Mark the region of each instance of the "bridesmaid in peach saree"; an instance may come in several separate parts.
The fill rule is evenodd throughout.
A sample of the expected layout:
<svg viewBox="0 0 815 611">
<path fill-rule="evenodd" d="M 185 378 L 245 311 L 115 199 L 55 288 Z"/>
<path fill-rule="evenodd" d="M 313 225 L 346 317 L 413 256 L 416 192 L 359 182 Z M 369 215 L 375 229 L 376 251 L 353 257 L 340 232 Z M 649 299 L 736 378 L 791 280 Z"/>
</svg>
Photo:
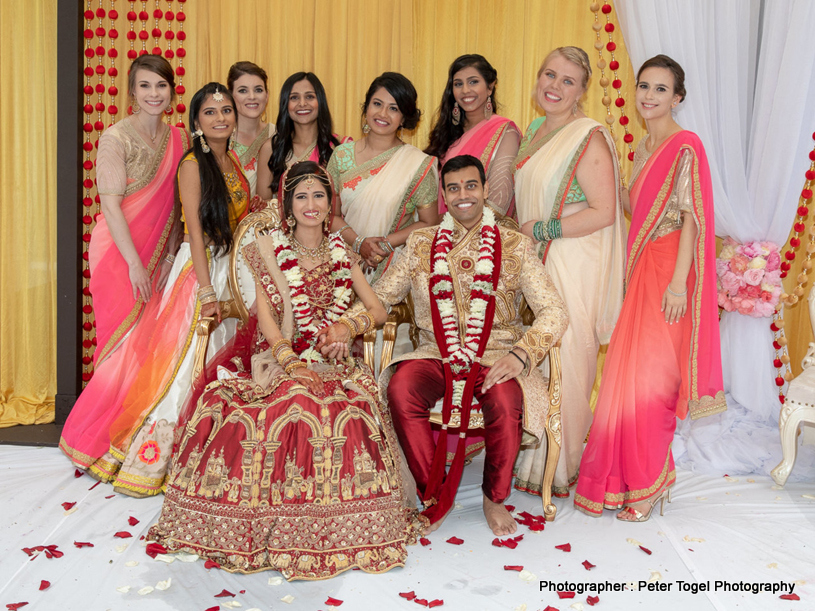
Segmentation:
<svg viewBox="0 0 815 611">
<path fill-rule="evenodd" d="M 468 154 L 479 159 L 486 170 L 490 196 L 488 202 L 494 209 L 502 214 L 514 216 L 514 183 L 512 166 L 519 149 L 521 132 L 514 122 L 497 114 L 499 107 L 496 94 L 497 72 L 483 56 L 476 54 L 459 56 L 449 67 L 448 79 L 430 136 L 430 141 L 425 153 L 439 158 L 439 167 L 443 166 L 446 160 L 459 155 Z M 443 215 L 447 209 L 440 189 L 438 200 L 439 214 Z"/>
<path fill-rule="evenodd" d="M 676 477 L 671 449 L 677 418 L 698 418 L 726 410 L 722 379 L 715 264 L 716 252 L 711 178 L 704 148 L 697 135 L 683 129 L 673 120 L 671 110 L 685 98 L 684 72 L 677 62 L 660 54 L 646 61 L 637 74 L 636 106 L 649 131 L 635 152 L 630 194 L 632 221 L 628 241 L 627 290 L 622 310 L 610 342 L 590 436 L 582 460 L 574 503 L 576 508 L 592 516 L 601 516 L 603 509 L 620 509 L 618 520 L 640 522 L 648 520 L 656 503 L 668 499 Z"/>
</svg>

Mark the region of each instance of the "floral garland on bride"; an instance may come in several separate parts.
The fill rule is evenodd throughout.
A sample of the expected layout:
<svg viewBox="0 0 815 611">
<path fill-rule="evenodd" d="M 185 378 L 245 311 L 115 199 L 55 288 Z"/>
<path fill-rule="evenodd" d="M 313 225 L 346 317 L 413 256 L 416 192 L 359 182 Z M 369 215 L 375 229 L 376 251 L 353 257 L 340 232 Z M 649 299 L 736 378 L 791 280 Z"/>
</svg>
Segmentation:
<svg viewBox="0 0 815 611">
<path fill-rule="evenodd" d="M 293 315 L 296 329 L 292 341 L 292 348 L 301 359 L 310 362 L 324 362 L 324 358 L 314 347 L 319 332 L 338 321 L 350 304 L 352 289 L 351 263 L 347 253 L 344 241 L 338 233 L 329 236 L 330 259 L 332 263 L 331 277 L 334 284 L 332 306 L 326 313 L 324 320 L 320 324 L 316 322 L 310 301 L 306 292 L 301 269 L 288 235 L 278 227 L 271 235 L 276 259 L 281 271 L 286 279 L 290 290 Z"/>
<path fill-rule="evenodd" d="M 476 358 L 483 334 L 488 303 L 494 291 L 493 278 L 495 259 L 495 245 L 498 234 L 494 213 L 486 206 L 483 212 L 478 260 L 475 266 L 470 295 L 470 312 L 466 322 L 465 338 L 462 345 L 458 329 L 453 283 L 447 256 L 452 248 L 453 219 L 449 212 L 444 217 L 437 232 L 431 263 L 431 274 L 429 284 L 431 299 L 435 300 L 441 320 L 445 344 L 447 348 L 449 363 L 453 377 L 452 410 L 461 409 L 467 377 Z"/>
</svg>

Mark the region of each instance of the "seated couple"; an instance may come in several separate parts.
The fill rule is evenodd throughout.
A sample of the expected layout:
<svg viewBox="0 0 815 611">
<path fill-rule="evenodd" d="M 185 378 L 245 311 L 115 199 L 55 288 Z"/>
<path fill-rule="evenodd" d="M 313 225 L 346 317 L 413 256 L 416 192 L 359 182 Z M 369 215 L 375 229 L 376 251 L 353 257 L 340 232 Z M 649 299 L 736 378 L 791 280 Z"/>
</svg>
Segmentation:
<svg viewBox="0 0 815 611">
<path fill-rule="evenodd" d="M 148 536 L 172 551 L 188 551 L 213 560 L 226 570 L 244 573 L 276 568 L 288 579 L 324 579 L 354 567 L 376 574 L 405 564 L 407 544 L 439 525 L 452 506 L 463 466 L 463 438 L 451 470 L 445 476 L 446 436 L 443 432 L 436 449 L 426 412 L 443 396 L 445 418 L 457 412 L 466 424 L 472 397 L 480 402 L 485 422 L 486 454 L 484 502 L 488 524 L 497 535 L 513 532 L 516 525 L 502 504 L 510 491 L 513 464 L 523 430 L 540 437 L 547 405 L 544 380 L 536 366 L 566 329 L 567 314 L 528 237 L 496 225 L 495 215 L 484 204 L 488 189 L 480 161 L 467 155 L 449 160 L 442 172 L 449 212 L 440 226 L 415 231 L 401 256 L 372 289 L 365 281 L 357 258 L 339 239 L 324 230 L 330 207 L 330 186 L 323 170 L 310 161 L 297 164 L 289 171 L 284 189 L 284 211 L 294 229 L 288 234 L 278 229 L 243 249 L 257 282 L 257 330 L 242 361 L 247 373 L 209 385 L 192 414 L 182 415 L 176 452 L 159 521 Z M 350 339 L 385 321 L 385 308 L 402 300 L 412 290 L 420 336 L 420 349 L 403 356 L 382 375 L 383 385 L 379 389 L 368 368 L 347 356 Z M 411 509 L 414 483 L 400 462 L 400 441 L 425 509 L 422 515 Z M 524 334 L 518 310 L 523 296 L 536 315 L 535 324 Z M 349 309 L 353 290 L 361 301 Z"/>
</svg>

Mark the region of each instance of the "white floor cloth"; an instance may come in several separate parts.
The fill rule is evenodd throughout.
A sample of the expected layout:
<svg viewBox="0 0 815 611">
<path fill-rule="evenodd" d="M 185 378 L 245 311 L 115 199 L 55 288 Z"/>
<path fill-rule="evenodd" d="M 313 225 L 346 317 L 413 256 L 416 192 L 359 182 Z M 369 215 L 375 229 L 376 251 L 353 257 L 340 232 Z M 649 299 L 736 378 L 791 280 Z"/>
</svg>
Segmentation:
<svg viewBox="0 0 815 611">
<path fill-rule="evenodd" d="M 495 547 L 481 511 L 480 480 L 481 459 L 466 468 L 455 509 L 426 547 L 411 547 L 407 566 L 379 576 L 352 571 L 328 581 L 272 584 L 277 572 L 269 571 L 251 575 L 233 575 L 217 569 L 206 570 L 202 561 L 166 563 L 146 556 L 141 538 L 158 516 L 162 498 L 136 499 L 114 494 L 110 485 L 96 484 L 89 476 L 74 478 L 74 470 L 59 450 L 0 446 L 0 610 L 12 603 L 29 602 L 25 610 L 192 610 L 227 609 L 328 610 L 328 596 L 343 601 L 340 611 L 423 608 L 398 596 L 400 592 L 415 592 L 420 599 L 445 601 L 440 609 L 475 611 L 529 609 L 589 609 L 586 592 L 568 600 L 539 585 L 539 580 L 575 584 L 653 581 L 671 591 L 628 591 L 600 593 L 596 609 L 799 610 L 815 609 L 815 473 L 808 473 L 809 480 L 778 489 L 767 476 L 728 476 L 679 472 L 672 505 L 645 524 L 620 524 L 611 512 L 596 520 L 575 511 L 570 502 L 558 501 L 558 518 L 538 534 L 519 524 L 518 533 L 525 535 L 515 550 Z M 779 594 L 711 591 L 694 594 L 677 592 L 677 581 L 715 585 L 715 581 L 795 584 L 800 601 L 781 600 Z M 515 491 L 508 502 L 535 515 L 542 514 L 538 499 Z M 31 559 L 21 550 L 39 545 L 56 545 L 65 556 L 49 559 L 43 553 Z M 521 565 L 534 576 L 527 582 L 518 571 L 504 570 L 504 565 Z M 139 595 L 139 590 L 169 580 L 170 587 Z M 634 539 L 653 552 L 649 555 L 627 539 Z M 65 501 L 77 503 L 69 514 L 61 506 Z M 133 538 L 114 538 L 117 531 L 128 531 Z M 453 536 L 465 540 L 458 546 L 445 542 Z M 74 542 L 91 542 L 95 547 L 75 548 Z M 215 598 L 224 588 L 237 596 Z M 556 550 L 555 546 L 570 543 L 571 552 Z M 588 571 L 581 565 L 586 559 L 596 567 Z M 52 585 L 40 592 L 41 579 Z M 130 516 L 140 521 L 133 527 L 127 521 Z M 116 590 L 130 585 L 127 594 Z M 280 600 L 291 595 L 291 604 Z"/>
</svg>

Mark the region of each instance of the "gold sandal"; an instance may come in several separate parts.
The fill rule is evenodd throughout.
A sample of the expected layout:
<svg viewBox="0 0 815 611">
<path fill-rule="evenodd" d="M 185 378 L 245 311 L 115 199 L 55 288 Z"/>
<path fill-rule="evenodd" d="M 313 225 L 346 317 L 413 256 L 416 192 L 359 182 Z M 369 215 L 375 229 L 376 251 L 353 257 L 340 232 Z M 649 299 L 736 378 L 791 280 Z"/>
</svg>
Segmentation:
<svg viewBox="0 0 815 611">
<path fill-rule="evenodd" d="M 673 485 L 662 490 L 660 494 L 653 497 L 645 501 L 649 506 L 647 513 L 643 513 L 629 505 L 624 506 L 620 513 L 616 516 L 618 520 L 626 522 L 645 522 L 649 519 L 656 504 L 660 501 L 660 516 L 664 516 L 664 505 L 666 498 L 669 504 L 672 501 L 671 496 Z M 620 517 L 627 514 L 633 516 L 633 519 Z"/>
</svg>

